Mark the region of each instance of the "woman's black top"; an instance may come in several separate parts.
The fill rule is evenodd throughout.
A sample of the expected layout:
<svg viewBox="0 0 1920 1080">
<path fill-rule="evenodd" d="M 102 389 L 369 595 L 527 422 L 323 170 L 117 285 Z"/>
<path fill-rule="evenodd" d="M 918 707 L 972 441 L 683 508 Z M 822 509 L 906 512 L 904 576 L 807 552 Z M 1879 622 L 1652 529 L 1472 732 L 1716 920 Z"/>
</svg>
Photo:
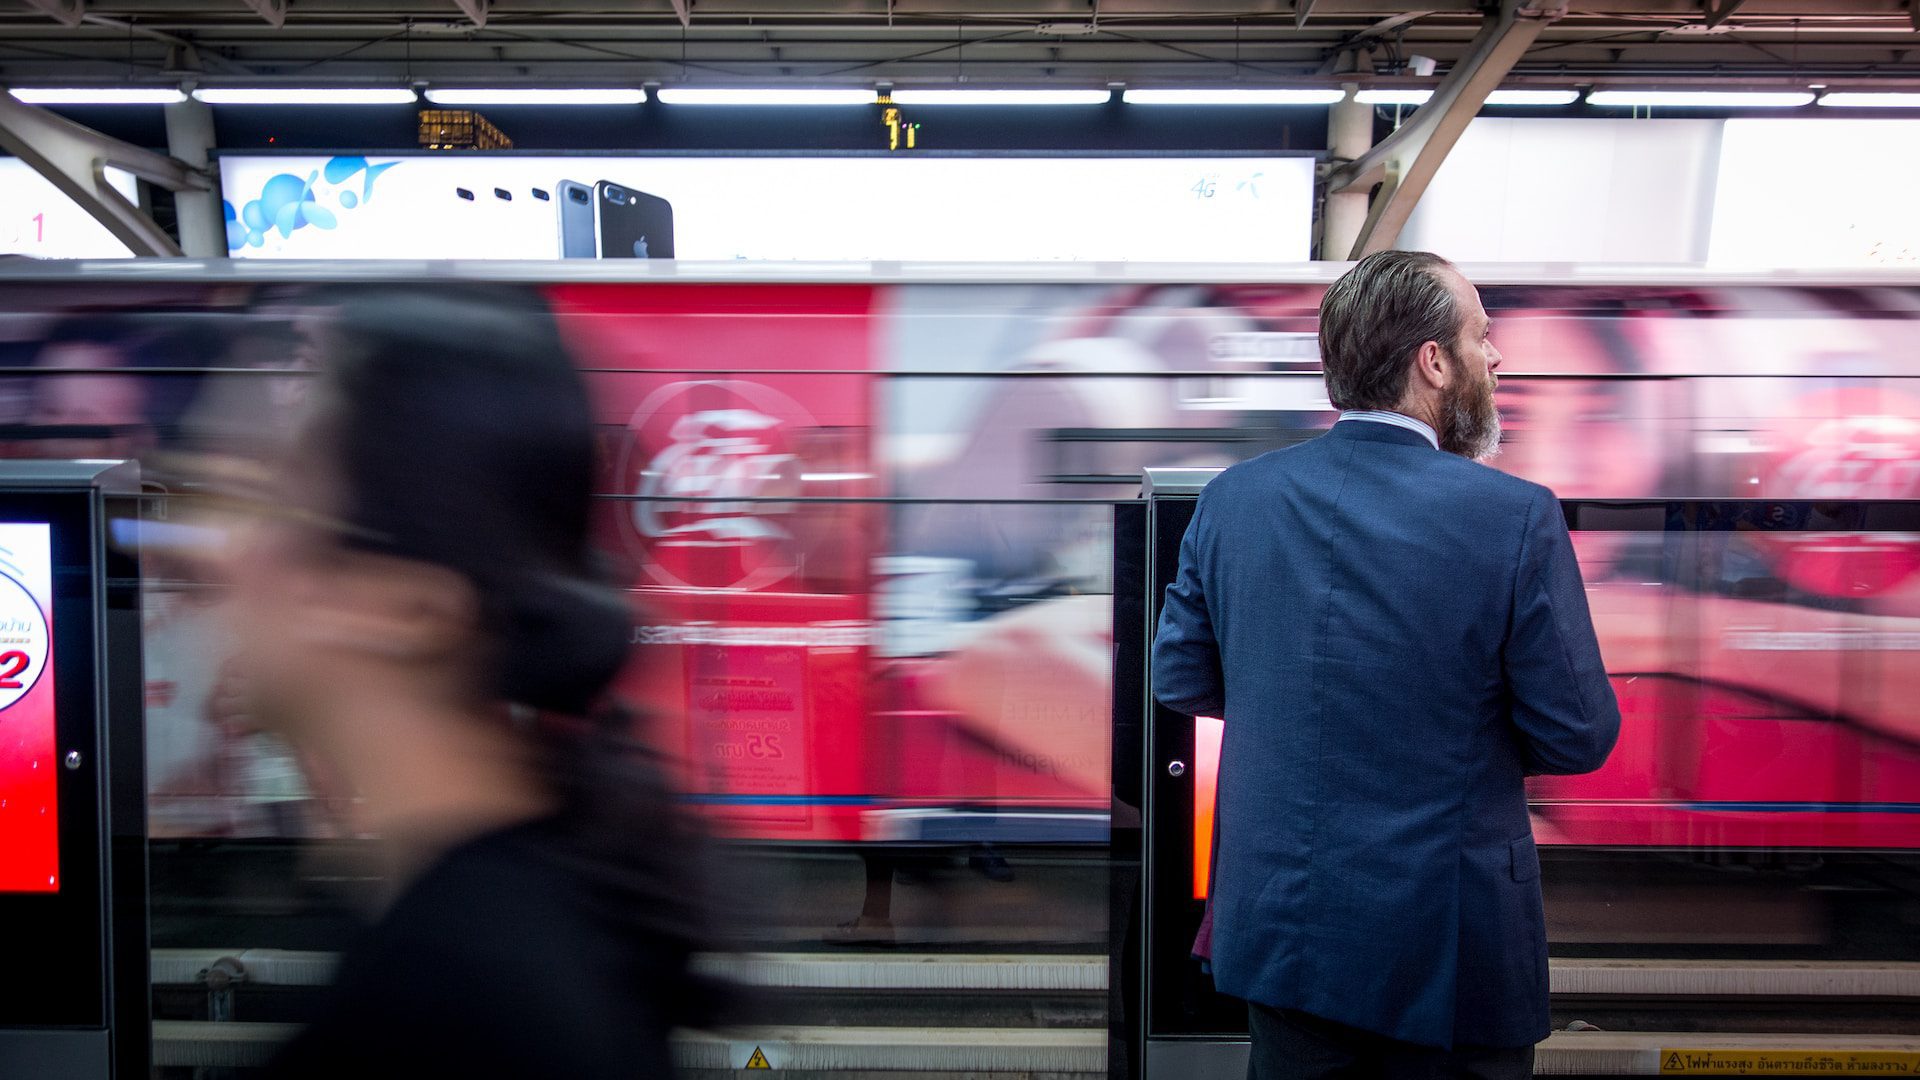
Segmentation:
<svg viewBox="0 0 1920 1080">
<path fill-rule="evenodd" d="M 344 956 L 336 980 L 315 1020 L 277 1054 L 270 1071 L 275 1077 L 356 1080 L 449 1076 L 467 1078 L 567 1077 L 576 1079 L 668 1077 L 672 1072 L 667 1037 L 685 996 L 687 949 L 671 935 L 649 931 L 646 913 L 633 909 L 647 900 L 619 884 L 618 875 L 598 874 L 556 818 L 485 834 L 448 852 L 421 875 Z"/>
</svg>

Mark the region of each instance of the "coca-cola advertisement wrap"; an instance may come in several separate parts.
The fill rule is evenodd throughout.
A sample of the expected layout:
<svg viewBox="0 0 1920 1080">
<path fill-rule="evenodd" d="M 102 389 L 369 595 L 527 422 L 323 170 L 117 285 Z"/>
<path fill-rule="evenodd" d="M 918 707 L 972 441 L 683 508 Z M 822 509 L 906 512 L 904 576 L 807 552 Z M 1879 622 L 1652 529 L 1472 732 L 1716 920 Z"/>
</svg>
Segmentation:
<svg viewBox="0 0 1920 1080">
<path fill-rule="evenodd" d="M 570 344 L 590 373 L 609 475 L 604 489 L 603 544 L 624 559 L 635 602 L 635 663 L 623 688 L 647 709 L 655 738 L 684 764 L 686 786 L 717 820 L 748 835 L 785 839 L 858 839 L 863 811 L 877 800 L 864 695 L 871 623 L 866 566 L 884 549 L 871 506 L 831 501 L 873 493 L 869 313 L 875 291 L 865 287 L 786 290 L 699 286 L 644 290 L 574 286 L 550 291 Z"/>
</svg>

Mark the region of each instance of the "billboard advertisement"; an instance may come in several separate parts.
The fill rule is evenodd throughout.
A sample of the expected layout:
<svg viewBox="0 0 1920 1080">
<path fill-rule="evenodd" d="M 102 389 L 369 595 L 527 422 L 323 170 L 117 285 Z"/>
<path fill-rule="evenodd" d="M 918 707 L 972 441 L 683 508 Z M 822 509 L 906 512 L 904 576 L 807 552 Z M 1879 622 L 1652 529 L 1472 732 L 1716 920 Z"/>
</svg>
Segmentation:
<svg viewBox="0 0 1920 1080">
<path fill-rule="evenodd" d="M 0 158 L 0 255 L 22 255 L 43 258 L 109 258 L 130 256 L 130 251 L 103 226 L 25 162 L 15 158 Z M 137 199 L 137 180 L 131 175 L 115 168 L 107 170 L 108 184 L 130 200 Z"/>
<path fill-rule="evenodd" d="M 229 254 L 241 258 L 547 259 L 551 258 L 872 261 L 1037 261 L 1276 262 L 1308 258 L 1314 162 L 1308 157 L 539 157 L 493 154 L 399 156 L 228 156 L 220 161 Z"/>
<path fill-rule="evenodd" d="M 1875 119 L 1822 120 L 1749 118 L 1726 120 L 1714 203 L 1710 263 L 1731 267 L 1920 267 L 1920 206 L 1913 198 L 1914 177 L 1920 170 L 1920 121 Z M 1844 172 L 1835 171 L 1835 162 L 1846 162 Z"/>
</svg>

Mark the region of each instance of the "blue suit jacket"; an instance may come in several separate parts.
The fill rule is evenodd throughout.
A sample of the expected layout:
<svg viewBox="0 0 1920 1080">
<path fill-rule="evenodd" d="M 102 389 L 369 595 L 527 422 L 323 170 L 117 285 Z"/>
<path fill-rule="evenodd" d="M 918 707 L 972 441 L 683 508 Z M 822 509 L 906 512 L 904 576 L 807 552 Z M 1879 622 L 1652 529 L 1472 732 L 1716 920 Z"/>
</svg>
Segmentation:
<svg viewBox="0 0 1920 1080">
<path fill-rule="evenodd" d="M 1341 421 L 1326 436 L 1228 468 L 1204 489 L 1182 546 L 1178 577 L 1167 591 L 1153 652 L 1154 695 L 1173 710 L 1225 718 L 1218 805 L 1212 966 L 1220 991 L 1425 1045 L 1520 1046 L 1548 1034 L 1548 982 L 1538 863 L 1522 782 L 1526 774 L 1588 772 L 1602 765 L 1618 734 L 1619 709 L 1604 670 L 1563 515 L 1550 490 L 1433 448 L 1420 434 L 1377 422 Z"/>
</svg>

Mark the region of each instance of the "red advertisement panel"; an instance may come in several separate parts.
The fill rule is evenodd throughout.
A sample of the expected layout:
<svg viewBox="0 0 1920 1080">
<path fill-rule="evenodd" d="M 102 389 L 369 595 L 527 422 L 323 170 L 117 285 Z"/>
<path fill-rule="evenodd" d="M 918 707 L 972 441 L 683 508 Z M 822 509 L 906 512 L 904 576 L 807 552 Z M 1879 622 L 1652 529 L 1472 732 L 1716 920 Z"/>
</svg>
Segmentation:
<svg viewBox="0 0 1920 1080">
<path fill-rule="evenodd" d="M 878 800 L 865 689 L 869 654 L 868 566 L 884 544 L 872 506 L 842 501 L 874 494 L 868 316 L 874 290 L 867 287 L 567 286 L 549 291 L 594 390 L 607 469 L 602 542 L 624 560 L 636 602 L 635 662 L 622 690 L 645 707 L 654 739 L 680 760 L 690 796 L 736 835 L 793 840 L 858 838 L 862 811 Z"/>
<path fill-rule="evenodd" d="M 57 892 L 59 859 L 54 674 L 52 669 L 50 527 L 46 524 L 0 524 L 0 892 Z"/>
</svg>

